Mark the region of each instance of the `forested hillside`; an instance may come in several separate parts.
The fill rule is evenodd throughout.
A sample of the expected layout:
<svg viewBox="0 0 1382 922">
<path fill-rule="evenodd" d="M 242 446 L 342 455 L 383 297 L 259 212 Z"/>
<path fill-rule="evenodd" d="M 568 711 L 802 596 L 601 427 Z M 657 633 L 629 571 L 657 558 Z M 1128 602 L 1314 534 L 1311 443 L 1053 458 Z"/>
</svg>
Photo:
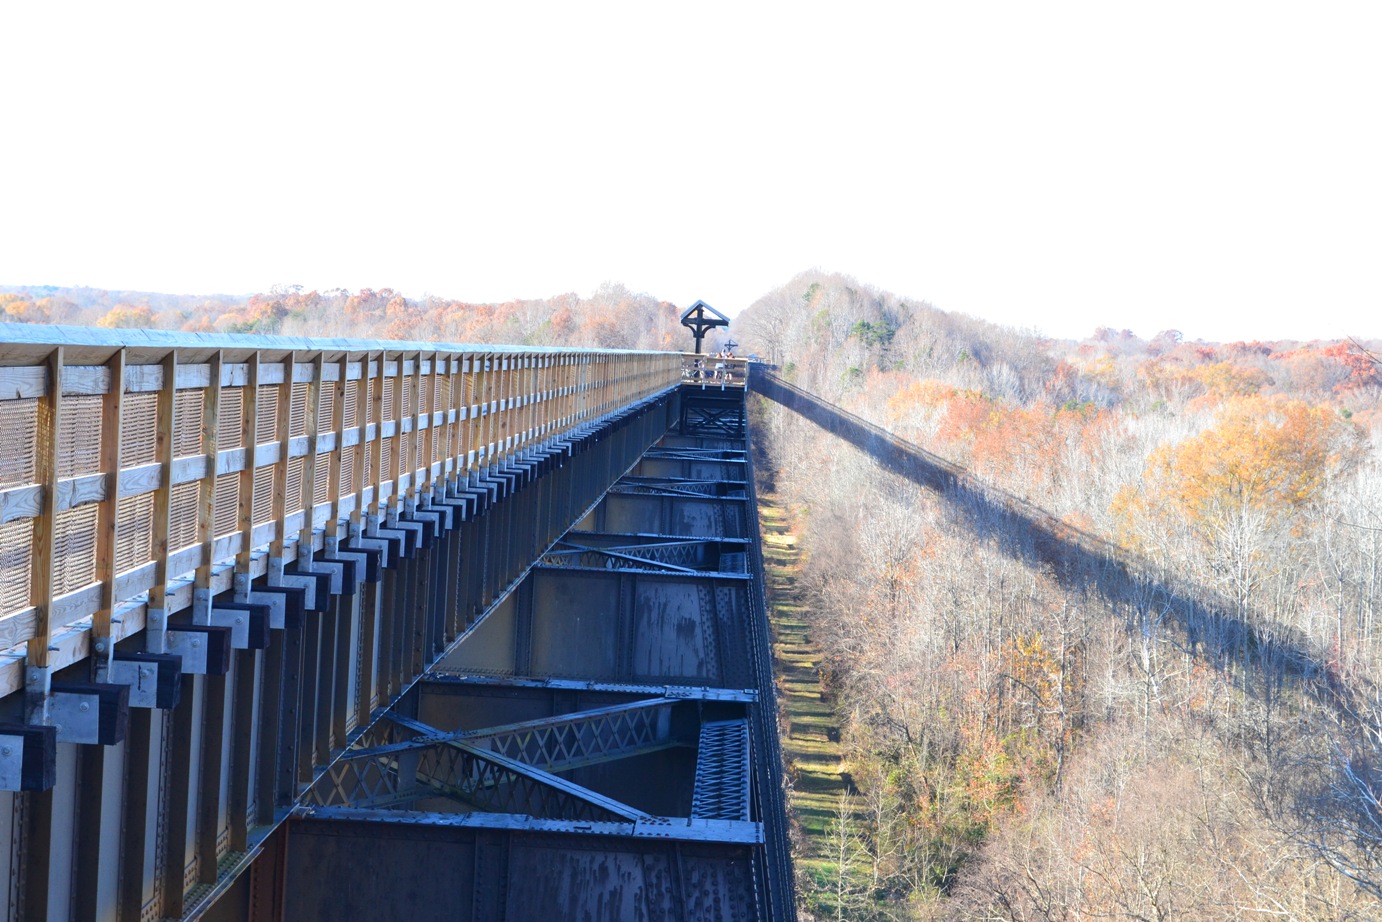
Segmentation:
<svg viewBox="0 0 1382 922">
<path fill-rule="evenodd" d="M 680 351 L 690 339 L 679 323 L 677 306 L 608 282 L 587 299 L 571 293 L 543 299 L 484 304 L 432 297 L 410 299 L 390 289 L 304 291 L 295 285 L 241 298 L 222 296 L 203 297 L 80 289 L 0 287 L 0 321 L 75 324 L 115 328 L 147 328 L 201 332 L 248 333 L 481 343 L 579 346 Z"/>
<path fill-rule="evenodd" d="M 846 278 L 808 273 L 750 307 L 733 326 L 745 348 L 774 358 L 786 379 L 969 469 L 986 502 L 928 490 L 884 470 L 855 448 L 766 400 L 757 408 L 778 491 L 795 516 L 805 561 L 798 580 L 815 640 L 825 652 L 824 693 L 834 701 L 856 794 L 825 838 L 798 842 L 799 853 L 832 856 L 826 878 L 802 876 L 803 906 L 821 918 L 1086 919 L 1374 919 L 1382 917 L 1382 703 L 1374 683 L 1382 658 L 1382 458 L 1377 449 L 1382 373 L 1355 343 L 1187 343 L 1173 330 L 1143 340 L 1126 331 L 1101 330 L 1084 343 L 1053 342 L 878 293 Z M 1071 573 L 1059 554 L 1030 554 L 1032 536 L 992 509 L 1034 509 L 1077 545 L 1101 548 L 1085 573 Z"/>
</svg>

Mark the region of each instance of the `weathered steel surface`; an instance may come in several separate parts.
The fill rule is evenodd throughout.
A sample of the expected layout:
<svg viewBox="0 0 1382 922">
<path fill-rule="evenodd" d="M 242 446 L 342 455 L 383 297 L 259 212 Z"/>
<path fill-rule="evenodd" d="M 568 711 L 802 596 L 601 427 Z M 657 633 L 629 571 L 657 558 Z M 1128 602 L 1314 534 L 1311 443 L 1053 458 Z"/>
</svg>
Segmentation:
<svg viewBox="0 0 1382 922">
<path fill-rule="evenodd" d="M 603 570 L 538 566 L 533 569 L 509 600 L 498 608 L 440 665 L 444 670 L 492 675 L 539 676 L 646 684 L 665 683 L 745 688 L 755 684 L 742 657 L 744 624 L 748 616 L 748 579 L 747 575 L 656 572 L 621 569 Z"/>
<path fill-rule="evenodd" d="M 471 819 L 405 815 L 389 820 L 360 811 L 321 811 L 315 816 L 291 821 L 286 874 L 300 884 L 288 890 L 285 917 L 306 922 L 357 917 L 363 907 L 386 907 L 389 917 L 485 921 L 495 919 L 746 920 L 759 918 L 754 891 L 752 841 L 703 843 L 690 838 L 637 833 L 631 824 L 591 824 L 587 830 L 554 830 L 550 824 L 498 822 L 480 824 Z"/>
</svg>

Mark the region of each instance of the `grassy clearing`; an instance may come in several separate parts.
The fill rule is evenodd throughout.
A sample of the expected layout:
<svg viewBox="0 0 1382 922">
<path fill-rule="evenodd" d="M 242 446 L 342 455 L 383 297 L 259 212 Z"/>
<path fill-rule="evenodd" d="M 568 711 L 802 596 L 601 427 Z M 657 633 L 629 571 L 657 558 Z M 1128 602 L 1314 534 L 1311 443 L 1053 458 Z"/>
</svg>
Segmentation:
<svg viewBox="0 0 1382 922">
<path fill-rule="evenodd" d="M 829 859 L 831 826 L 838 823 L 842 795 L 852 793 L 843 747 L 839 743 L 839 729 L 832 707 L 823 697 L 819 665 L 821 653 L 812 640 L 806 610 L 797 588 L 801 553 L 787 513 L 774 495 L 759 493 L 759 513 L 766 572 L 775 665 L 782 716 L 782 747 L 789 787 L 787 804 L 794 829 L 794 857 L 803 909 L 809 904 L 834 916 L 830 893 L 838 873 L 835 862 Z"/>
</svg>

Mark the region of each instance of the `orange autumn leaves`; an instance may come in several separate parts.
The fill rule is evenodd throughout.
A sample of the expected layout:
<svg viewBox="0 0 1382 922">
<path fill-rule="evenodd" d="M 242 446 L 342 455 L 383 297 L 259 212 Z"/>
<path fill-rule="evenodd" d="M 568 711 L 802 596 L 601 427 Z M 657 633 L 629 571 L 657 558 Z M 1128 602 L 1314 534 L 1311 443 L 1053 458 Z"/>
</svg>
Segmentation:
<svg viewBox="0 0 1382 922">
<path fill-rule="evenodd" d="M 1288 399 L 1241 396 L 1228 399 L 1216 414 L 1215 424 L 1192 438 L 1156 449 L 1145 464 L 1143 488 L 1125 487 L 1115 499 L 1113 512 L 1125 529 L 1124 539 L 1138 543 L 1136 535 L 1147 533 L 1136 526 L 1175 515 L 1203 539 L 1211 542 L 1220 522 L 1229 517 L 1253 514 L 1275 525 L 1298 524 L 1299 514 L 1316 499 L 1330 478 L 1357 456 L 1361 437 L 1357 428 L 1328 408 Z"/>
<path fill-rule="evenodd" d="M 1113 415 L 1091 405 L 1072 402 L 1058 406 L 1039 401 L 1024 407 L 974 390 L 956 388 L 933 379 L 912 381 L 887 399 L 885 411 L 888 422 L 904 431 L 920 419 L 932 420 L 934 441 L 949 456 L 968 466 L 975 474 L 1016 492 L 1037 496 L 1068 473 L 1072 458 L 1092 448 Z"/>
</svg>

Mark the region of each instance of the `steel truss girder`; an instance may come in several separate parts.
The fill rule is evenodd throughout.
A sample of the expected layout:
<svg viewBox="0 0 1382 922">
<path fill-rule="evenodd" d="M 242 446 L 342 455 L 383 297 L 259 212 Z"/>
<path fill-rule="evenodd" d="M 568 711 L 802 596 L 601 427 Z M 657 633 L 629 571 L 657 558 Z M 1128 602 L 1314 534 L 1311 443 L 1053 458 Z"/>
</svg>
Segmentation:
<svg viewBox="0 0 1382 922">
<path fill-rule="evenodd" d="M 494 794 L 499 785 L 517 786 L 525 801 L 539 802 L 545 816 L 551 809 L 572 813 L 570 804 L 553 802 L 541 786 L 556 772 L 649 753 L 691 743 L 676 732 L 672 709 L 687 706 L 684 700 L 658 698 L 478 730 L 443 733 L 411 719 L 391 719 L 397 728 L 371 737 L 372 747 L 349 750 L 319 781 L 307 801 L 318 805 L 394 806 L 436 793 L 489 809 L 512 812 L 514 794 Z M 556 778 L 564 797 L 588 790 Z M 381 741 L 398 730 L 419 735 L 399 741 Z M 588 802 L 590 798 L 581 793 L 576 799 Z M 603 795 L 587 793 L 604 801 Z"/>
<path fill-rule="evenodd" d="M 611 488 L 606 495 L 625 495 L 667 497 L 681 499 L 712 500 L 721 500 L 742 502 L 746 501 L 746 495 L 741 492 L 737 493 L 713 493 L 677 490 L 658 487 L 648 487 L 620 482 Z"/>
<path fill-rule="evenodd" d="M 600 821 L 634 820 L 648 818 L 647 814 L 599 793 L 518 761 L 468 743 L 453 741 L 419 751 L 418 782 L 434 792 L 490 812 L 523 814 L 554 819 Z"/>
<path fill-rule="evenodd" d="M 698 573 L 744 573 L 747 543 L 723 539 L 694 538 L 657 540 L 604 545 L 595 544 L 586 539 L 578 540 L 568 537 L 560 541 L 539 560 L 539 565 L 553 567 L 571 567 L 603 569 L 639 569 L 693 574 Z M 741 549 L 727 552 L 723 548 L 730 545 Z"/>
<path fill-rule="evenodd" d="M 480 730 L 448 734 L 446 739 L 463 741 L 548 771 L 560 771 L 660 750 L 671 746 L 689 744 L 690 740 L 678 737 L 673 726 L 673 710 L 683 703 L 667 699 L 655 699 L 589 710 Z"/>
<path fill-rule="evenodd" d="M 758 692 L 753 689 L 735 689 L 701 686 L 647 685 L 601 682 L 578 679 L 503 677 L 434 671 L 422 676 L 421 682 L 448 685 L 505 688 L 524 688 L 549 690 L 606 692 L 644 697 L 661 697 L 680 700 L 719 701 L 753 703 L 758 701 Z"/>
<path fill-rule="evenodd" d="M 745 451 L 737 449 L 711 448 L 654 448 L 644 453 L 643 458 L 664 460 L 716 461 L 734 463 L 745 463 L 747 459 Z"/>
<path fill-rule="evenodd" d="M 360 748 L 347 753 L 352 758 L 429 748 L 437 744 L 464 742 L 548 771 L 564 771 L 583 766 L 643 754 L 691 742 L 675 733 L 671 712 L 685 702 L 662 698 L 609 706 L 505 725 L 468 731 L 443 732 L 411 719 L 407 726 L 424 731 L 413 738 L 368 749 Z"/>
<path fill-rule="evenodd" d="M 750 740 L 747 719 L 707 722 L 701 726 L 691 816 L 710 819 L 748 821 L 750 817 Z"/>
<path fill-rule="evenodd" d="M 698 497 L 745 497 L 746 484 L 742 481 L 695 479 L 668 477 L 626 476 L 616 482 L 615 487 L 622 492 L 632 492 L 649 493 L 655 495 L 684 495 Z"/>
<path fill-rule="evenodd" d="M 374 809 L 395 807 L 440 795 L 486 812 L 523 814 L 554 819 L 600 821 L 636 820 L 647 816 L 642 812 L 562 778 L 464 742 L 446 741 L 424 746 L 391 746 L 349 754 L 332 764 L 302 801 L 307 806 L 348 806 Z"/>
</svg>

